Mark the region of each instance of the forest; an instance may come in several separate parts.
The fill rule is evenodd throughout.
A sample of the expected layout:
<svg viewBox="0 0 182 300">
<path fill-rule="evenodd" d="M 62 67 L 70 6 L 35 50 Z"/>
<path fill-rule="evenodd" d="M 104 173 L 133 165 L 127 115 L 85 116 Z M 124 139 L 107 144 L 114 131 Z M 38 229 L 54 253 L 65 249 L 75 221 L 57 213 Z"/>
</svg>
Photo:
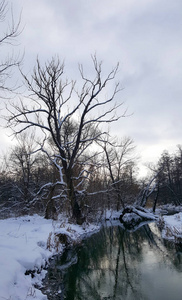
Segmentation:
<svg viewBox="0 0 182 300">
<path fill-rule="evenodd" d="M 78 180 L 79 186 L 75 189 L 76 199 L 83 216 L 89 218 L 108 209 L 119 210 L 130 204 L 135 204 L 152 207 L 155 211 L 156 204 L 158 205 L 171 203 L 174 205 L 181 205 L 182 193 L 182 156 L 181 147 L 178 146 L 176 152 L 170 155 L 167 151 L 164 151 L 155 167 L 150 167 L 151 174 L 150 178 L 137 179 L 137 165 L 136 161 L 132 159 L 133 143 L 130 139 L 123 139 L 118 147 L 109 146 L 108 152 L 101 151 L 100 156 L 100 161 L 96 161 L 95 157 L 91 157 L 91 161 L 87 165 L 87 172 L 89 175 L 85 176 L 84 181 L 81 175 L 83 170 L 80 166 L 84 163 L 77 160 L 74 175 Z M 70 217 L 72 214 L 71 205 L 66 195 L 65 189 L 60 182 L 60 177 L 59 170 L 45 153 L 33 151 L 36 149 L 34 138 L 34 134 L 29 135 L 21 134 L 15 147 L 2 160 L 0 178 L 0 193 L 1 217 L 37 213 L 53 219 L 61 212 L 66 212 Z M 106 159 L 109 153 L 109 161 Z"/>
</svg>

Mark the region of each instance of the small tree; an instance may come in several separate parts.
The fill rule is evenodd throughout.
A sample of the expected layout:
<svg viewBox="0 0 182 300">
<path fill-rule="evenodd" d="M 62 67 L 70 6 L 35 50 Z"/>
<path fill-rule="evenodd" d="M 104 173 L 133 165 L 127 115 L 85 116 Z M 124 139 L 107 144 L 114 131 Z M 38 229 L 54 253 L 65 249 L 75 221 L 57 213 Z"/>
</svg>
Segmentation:
<svg viewBox="0 0 182 300">
<path fill-rule="evenodd" d="M 41 136 L 39 144 L 40 148 L 49 158 L 56 167 L 59 172 L 60 179 L 57 182 L 64 190 L 71 205 L 73 217 L 77 219 L 77 223 L 81 223 L 83 220 L 78 201 L 78 195 L 82 192 L 76 187 L 82 182 L 88 178 L 88 172 L 87 165 L 89 157 L 84 154 L 90 149 L 94 149 L 93 146 L 95 142 L 106 140 L 107 132 L 102 129 L 99 125 L 109 123 L 119 120 L 115 113 L 118 106 L 113 101 L 116 95 L 120 91 L 119 82 L 115 84 L 110 96 L 106 98 L 106 88 L 112 80 L 114 80 L 118 69 L 118 65 L 112 69 L 110 73 L 103 79 L 102 68 L 102 63 L 98 63 L 96 56 L 92 57 L 95 75 L 93 79 L 88 78 L 84 75 L 83 66 L 79 67 L 82 82 L 83 80 L 81 91 L 76 90 L 76 81 L 69 81 L 64 78 L 64 64 L 60 62 L 58 58 L 54 58 L 42 68 L 38 59 L 31 79 L 23 75 L 25 81 L 31 94 L 27 99 L 25 98 L 20 99 L 19 103 L 11 103 L 11 107 L 8 108 L 10 115 L 8 119 L 8 126 L 14 129 L 16 134 L 20 133 L 33 127 L 38 129 L 38 132 Z M 75 177 L 75 169 L 78 164 L 82 165 L 78 173 Z M 52 147 L 47 146 L 51 139 Z M 96 155 L 95 152 L 89 156 Z M 86 158 L 85 162 L 82 157 Z"/>
</svg>

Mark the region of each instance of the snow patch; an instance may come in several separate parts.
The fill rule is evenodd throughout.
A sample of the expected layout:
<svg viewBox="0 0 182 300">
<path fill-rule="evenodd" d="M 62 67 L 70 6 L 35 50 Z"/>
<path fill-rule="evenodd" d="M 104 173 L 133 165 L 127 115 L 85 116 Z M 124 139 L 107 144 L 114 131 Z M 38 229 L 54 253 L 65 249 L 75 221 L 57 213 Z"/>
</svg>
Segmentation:
<svg viewBox="0 0 182 300">
<path fill-rule="evenodd" d="M 125 213 L 122 219 L 123 222 L 129 224 L 134 222 L 134 224 L 135 224 L 142 221 L 142 218 L 138 215 L 137 215 L 134 213 Z"/>
<path fill-rule="evenodd" d="M 165 239 L 171 240 L 177 243 L 182 243 L 182 212 L 180 212 L 170 216 L 163 216 L 161 220 L 160 221 L 162 229 L 162 237 Z"/>
<path fill-rule="evenodd" d="M 43 295 L 41 291 L 34 287 L 36 285 L 41 287 L 41 282 L 44 277 L 46 272 L 43 268 L 47 265 L 50 257 L 59 252 L 60 254 L 64 249 L 64 245 L 58 243 L 56 248 L 56 235 L 61 233 L 69 236 L 70 240 L 75 241 L 79 240 L 82 236 L 99 229 L 99 227 L 94 225 L 84 224 L 82 227 L 74 224 L 69 224 L 67 219 L 61 215 L 61 222 L 57 221 L 47 220 L 40 216 L 35 215 L 33 216 L 27 216 L 16 218 L 11 218 L 3 220 L 0 220 L 0 267 L 0 299 L 27 300 L 46 300 L 47 296 Z M 50 236 L 51 238 L 51 247 L 48 247 Z"/>
</svg>

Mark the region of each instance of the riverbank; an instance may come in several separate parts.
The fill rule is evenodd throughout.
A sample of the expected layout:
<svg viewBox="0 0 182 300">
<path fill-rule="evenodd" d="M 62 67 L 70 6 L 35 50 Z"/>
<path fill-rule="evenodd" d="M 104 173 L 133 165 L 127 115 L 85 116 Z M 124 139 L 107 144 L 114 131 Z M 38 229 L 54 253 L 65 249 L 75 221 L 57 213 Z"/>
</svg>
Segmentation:
<svg viewBox="0 0 182 300">
<path fill-rule="evenodd" d="M 69 224 L 68 219 L 61 215 L 58 221 L 47 220 L 40 216 L 35 215 L 33 216 L 27 216 L 2 220 L 0 220 L 0 296 L 0 300 L 45 300 L 48 298 L 40 292 L 35 286 L 40 286 L 45 274 L 45 268 L 50 258 L 57 253 L 62 253 L 65 247 L 65 243 L 75 243 L 82 239 L 83 236 L 87 235 L 99 230 L 99 226 L 90 224 L 88 225 L 79 226 L 74 224 Z M 60 239 L 64 239 L 66 235 L 69 240 L 60 242 Z"/>
<path fill-rule="evenodd" d="M 70 246 L 81 241 L 84 237 L 97 231 L 100 229 L 100 225 L 88 224 L 84 224 L 81 226 L 73 224 L 70 224 L 67 218 L 61 215 L 60 216 L 58 221 L 47 220 L 40 216 L 36 215 L 32 216 L 27 216 L 16 218 L 11 218 L 0 221 L 0 300 L 46 300 L 47 298 L 38 288 L 34 288 L 40 286 L 46 272 L 44 269 L 47 266 L 49 259 L 58 253 L 62 254 L 65 248 L 65 245 Z M 170 228 L 174 232 L 178 233 L 178 237 L 182 237 L 182 212 L 181 212 L 172 216 L 165 216 L 161 219 L 163 228 L 162 231 L 162 237 L 175 240 L 175 236 L 169 235 Z M 103 218 L 112 220 L 119 218 L 120 212 L 107 211 Z"/>
<path fill-rule="evenodd" d="M 180 212 L 173 215 L 165 216 L 163 216 L 159 221 L 159 226 L 161 227 L 162 231 L 162 238 L 165 239 L 170 240 L 178 244 L 182 244 L 182 212 Z"/>
</svg>

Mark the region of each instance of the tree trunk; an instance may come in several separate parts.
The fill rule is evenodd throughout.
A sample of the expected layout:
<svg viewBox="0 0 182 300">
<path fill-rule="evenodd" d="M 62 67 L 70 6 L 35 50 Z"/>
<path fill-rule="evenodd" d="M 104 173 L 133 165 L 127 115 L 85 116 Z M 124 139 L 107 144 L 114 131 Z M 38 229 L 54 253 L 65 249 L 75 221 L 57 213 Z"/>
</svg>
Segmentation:
<svg viewBox="0 0 182 300">
<path fill-rule="evenodd" d="M 54 184 L 50 189 L 50 193 L 49 191 L 48 196 L 47 200 L 48 200 L 46 207 L 45 215 L 45 219 L 51 219 L 56 220 L 57 218 L 57 213 L 53 197 L 55 186 Z"/>
<path fill-rule="evenodd" d="M 66 173 L 67 184 L 68 190 L 68 197 L 70 201 L 72 210 L 72 217 L 77 221 L 75 222 L 79 225 L 82 225 L 85 220 L 86 219 L 82 216 L 81 209 L 78 203 L 76 194 L 72 179 L 69 171 L 67 172 Z"/>
<path fill-rule="evenodd" d="M 156 207 L 157 202 L 159 194 L 159 185 L 158 183 L 157 190 L 154 202 L 153 209 L 153 213 L 155 213 Z"/>
</svg>

